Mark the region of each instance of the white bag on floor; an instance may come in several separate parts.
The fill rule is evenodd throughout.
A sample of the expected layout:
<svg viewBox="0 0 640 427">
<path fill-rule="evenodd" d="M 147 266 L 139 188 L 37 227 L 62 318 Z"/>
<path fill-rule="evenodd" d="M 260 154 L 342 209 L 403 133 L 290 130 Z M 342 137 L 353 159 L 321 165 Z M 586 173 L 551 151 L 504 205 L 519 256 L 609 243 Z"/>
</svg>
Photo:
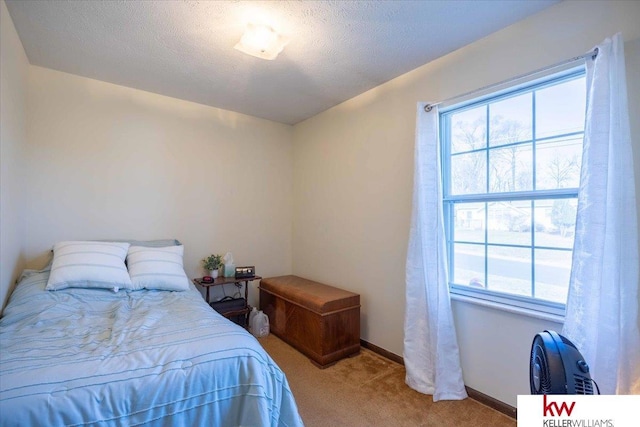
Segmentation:
<svg viewBox="0 0 640 427">
<path fill-rule="evenodd" d="M 250 325 L 251 331 L 254 336 L 258 338 L 264 337 L 269 334 L 269 321 L 268 317 L 261 309 L 251 320 Z"/>
<path fill-rule="evenodd" d="M 253 331 L 253 320 L 258 313 L 258 311 L 256 307 L 253 307 L 249 315 L 248 326 L 249 330 Z"/>
</svg>

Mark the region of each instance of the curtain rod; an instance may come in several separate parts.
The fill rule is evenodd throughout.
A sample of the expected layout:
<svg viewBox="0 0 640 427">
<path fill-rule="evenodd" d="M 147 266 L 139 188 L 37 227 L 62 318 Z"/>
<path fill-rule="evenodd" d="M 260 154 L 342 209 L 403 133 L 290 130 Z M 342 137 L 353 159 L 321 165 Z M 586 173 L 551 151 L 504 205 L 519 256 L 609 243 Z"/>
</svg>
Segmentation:
<svg viewBox="0 0 640 427">
<path fill-rule="evenodd" d="M 520 75 L 495 83 L 483 87 L 466 93 L 431 104 L 427 104 L 423 107 L 425 112 L 430 112 L 433 107 L 450 101 L 468 96 L 489 89 L 524 78 L 549 70 L 591 57 L 591 59 L 595 59 L 600 49 L 596 48 L 594 50 L 582 55 L 574 57 L 570 59 L 538 69 L 537 70 Z"/>
</svg>

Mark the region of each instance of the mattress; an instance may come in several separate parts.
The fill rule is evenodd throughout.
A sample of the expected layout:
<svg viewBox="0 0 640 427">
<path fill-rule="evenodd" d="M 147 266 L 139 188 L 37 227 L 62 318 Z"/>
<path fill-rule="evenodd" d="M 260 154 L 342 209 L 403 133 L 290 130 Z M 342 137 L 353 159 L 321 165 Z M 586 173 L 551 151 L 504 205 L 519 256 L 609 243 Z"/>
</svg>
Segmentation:
<svg viewBox="0 0 640 427">
<path fill-rule="evenodd" d="M 48 271 L 26 271 L 12 295 L 0 321 L 0 426 L 152 425 L 202 426 L 302 426 L 294 398 L 284 374 L 252 335 L 212 310 L 193 286 L 186 292 L 151 291 L 147 290 L 114 293 L 109 290 L 72 288 L 55 291 L 45 291 Z"/>
</svg>

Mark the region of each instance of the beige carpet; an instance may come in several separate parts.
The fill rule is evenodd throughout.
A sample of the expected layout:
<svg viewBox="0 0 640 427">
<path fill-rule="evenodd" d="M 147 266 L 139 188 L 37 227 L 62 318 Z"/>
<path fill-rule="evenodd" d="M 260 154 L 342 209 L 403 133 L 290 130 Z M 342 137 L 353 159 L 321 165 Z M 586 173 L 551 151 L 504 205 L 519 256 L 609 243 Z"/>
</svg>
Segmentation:
<svg viewBox="0 0 640 427">
<path fill-rule="evenodd" d="M 433 402 L 431 396 L 424 395 L 409 388 L 404 382 L 405 371 L 403 366 L 380 356 L 364 348 L 358 356 L 341 360 L 337 364 L 323 370 L 316 367 L 302 354 L 271 334 L 258 340 L 285 373 L 296 400 L 302 419 L 307 427 L 332 426 L 478 426 L 516 426 L 516 421 L 473 400 Z"/>
</svg>

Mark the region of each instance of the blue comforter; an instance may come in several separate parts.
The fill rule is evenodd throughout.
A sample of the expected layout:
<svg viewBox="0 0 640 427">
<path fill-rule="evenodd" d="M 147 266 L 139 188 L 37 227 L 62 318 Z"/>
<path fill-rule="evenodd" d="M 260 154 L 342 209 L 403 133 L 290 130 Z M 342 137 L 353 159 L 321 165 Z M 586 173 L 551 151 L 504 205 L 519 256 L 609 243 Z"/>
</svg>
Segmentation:
<svg viewBox="0 0 640 427">
<path fill-rule="evenodd" d="M 285 376 L 256 340 L 242 328 L 225 319 L 210 308 L 195 288 L 185 292 L 150 291 L 114 292 L 108 290 L 86 289 L 44 290 L 49 272 L 26 271 L 12 296 L 0 321 L 0 426 L 118 425 L 231 426 L 296 426 L 302 423 Z"/>
</svg>

